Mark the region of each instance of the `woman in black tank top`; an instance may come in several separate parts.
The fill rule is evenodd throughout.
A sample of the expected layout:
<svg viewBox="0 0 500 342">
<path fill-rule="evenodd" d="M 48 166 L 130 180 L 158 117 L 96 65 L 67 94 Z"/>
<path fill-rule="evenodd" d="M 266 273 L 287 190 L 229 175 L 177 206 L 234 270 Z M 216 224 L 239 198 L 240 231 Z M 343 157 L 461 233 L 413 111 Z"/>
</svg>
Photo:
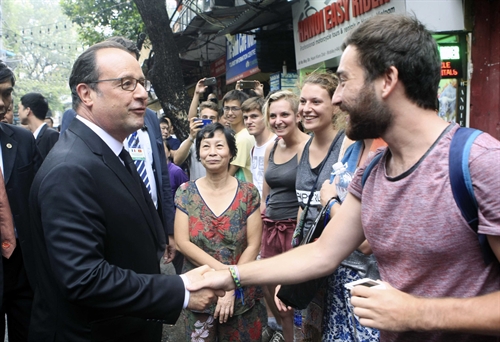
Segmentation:
<svg viewBox="0 0 500 342">
<path fill-rule="evenodd" d="M 263 215 L 263 231 L 261 247 L 261 258 L 268 258 L 291 249 L 291 240 L 296 224 L 298 203 L 295 193 L 296 172 L 300 155 L 309 136 L 301 131 L 298 127 L 299 120 L 298 111 L 298 96 L 290 91 L 280 91 L 271 95 L 262 108 L 266 125 L 280 138 L 266 149 L 264 167 L 263 198 L 261 202 L 261 211 Z M 282 326 L 285 341 L 293 341 L 293 310 L 278 310 L 274 301 L 276 285 L 263 286 L 267 305 Z"/>
</svg>

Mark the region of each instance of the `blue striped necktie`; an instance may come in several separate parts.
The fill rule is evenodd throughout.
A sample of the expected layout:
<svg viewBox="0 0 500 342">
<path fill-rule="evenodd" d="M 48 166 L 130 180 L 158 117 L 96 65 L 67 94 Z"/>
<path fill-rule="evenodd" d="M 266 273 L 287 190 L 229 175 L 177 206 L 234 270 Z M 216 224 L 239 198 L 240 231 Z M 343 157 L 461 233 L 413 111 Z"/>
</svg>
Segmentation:
<svg viewBox="0 0 500 342">
<path fill-rule="evenodd" d="M 149 179 L 147 173 L 146 164 L 146 160 L 144 159 L 135 159 L 134 163 L 137 169 L 139 175 L 147 189 L 151 196 L 151 187 Z M 128 142 L 129 150 L 133 148 L 136 149 L 140 149 L 142 148 L 139 141 L 139 138 L 136 131 L 129 136 Z M 144 155 L 145 157 L 145 152 Z"/>
</svg>

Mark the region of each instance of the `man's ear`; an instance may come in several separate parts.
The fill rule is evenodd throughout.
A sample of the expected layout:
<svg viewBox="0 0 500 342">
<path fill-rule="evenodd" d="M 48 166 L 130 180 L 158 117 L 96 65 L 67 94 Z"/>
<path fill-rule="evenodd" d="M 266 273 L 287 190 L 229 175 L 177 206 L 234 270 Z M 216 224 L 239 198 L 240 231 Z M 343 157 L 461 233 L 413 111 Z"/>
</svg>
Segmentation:
<svg viewBox="0 0 500 342">
<path fill-rule="evenodd" d="M 387 98 L 394 90 L 399 82 L 399 75 L 397 67 L 391 66 L 386 71 L 383 76 L 382 98 Z"/>
<path fill-rule="evenodd" d="M 93 103 L 93 98 L 92 94 L 93 92 L 89 85 L 84 83 L 81 83 L 76 86 L 76 91 L 80 99 L 85 106 L 90 107 Z"/>
</svg>

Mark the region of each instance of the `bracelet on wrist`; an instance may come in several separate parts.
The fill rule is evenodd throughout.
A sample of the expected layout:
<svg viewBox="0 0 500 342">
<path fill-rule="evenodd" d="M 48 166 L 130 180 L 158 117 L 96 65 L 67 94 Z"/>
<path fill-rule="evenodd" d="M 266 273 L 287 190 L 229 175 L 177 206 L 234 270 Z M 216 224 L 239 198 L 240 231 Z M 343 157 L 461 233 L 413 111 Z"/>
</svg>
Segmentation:
<svg viewBox="0 0 500 342">
<path fill-rule="evenodd" d="M 243 290 L 241 285 L 239 271 L 237 266 L 235 265 L 231 265 L 233 266 L 229 266 L 229 271 L 236 285 L 235 294 L 236 299 L 240 299 L 240 297 L 243 305 L 244 303 L 244 299 Z"/>
<path fill-rule="evenodd" d="M 333 205 L 336 203 L 340 204 L 337 199 L 338 198 L 334 197 L 331 199 L 330 200 L 328 204 L 328 220 L 332 217 L 331 212 Z"/>
<path fill-rule="evenodd" d="M 336 203 L 340 204 L 340 202 L 335 198 L 334 198 L 330 201 L 329 206 L 329 211 L 331 211 L 331 209 Z"/>
<path fill-rule="evenodd" d="M 194 140 L 190 135 L 189 137 L 189 141 L 190 139 L 191 143 L 194 143 L 195 142 L 195 138 Z"/>
</svg>

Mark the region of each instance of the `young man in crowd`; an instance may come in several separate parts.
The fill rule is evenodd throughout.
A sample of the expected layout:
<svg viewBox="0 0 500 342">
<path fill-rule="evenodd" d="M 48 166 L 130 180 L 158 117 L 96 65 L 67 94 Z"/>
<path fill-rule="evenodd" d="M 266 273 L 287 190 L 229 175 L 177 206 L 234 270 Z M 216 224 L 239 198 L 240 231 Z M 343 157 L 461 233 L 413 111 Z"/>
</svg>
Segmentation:
<svg viewBox="0 0 500 342">
<path fill-rule="evenodd" d="M 34 136 L 42 159 L 44 159 L 55 144 L 59 138 L 59 133 L 55 130 L 49 127 L 49 126 L 45 121 L 46 115 L 49 108 L 47 99 L 41 93 L 29 93 L 21 97 L 19 105 L 18 113 L 21 124 L 26 124 Z"/>
<path fill-rule="evenodd" d="M 51 116 L 46 116 L 44 119 L 44 121 L 47 125 L 48 127 L 53 128 L 54 128 L 53 125 L 54 127 L 54 122 Z"/>
<path fill-rule="evenodd" d="M 237 90 L 231 90 L 222 98 L 223 109 L 223 113 L 226 119 L 235 133 L 236 144 L 238 152 L 236 156 L 231 163 L 229 172 L 232 175 L 241 180 L 252 182 L 250 151 L 254 147 L 255 143 L 254 137 L 250 135 L 244 124 L 241 106 L 244 101 L 248 99 L 248 95 L 241 91 Z"/>
<path fill-rule="evenodd" d="M 454 199 L 449 175 L 450 169 L 450 144 L 459 127 L 456 123 L 448 123 L 437 116 L 436 99 L 441 73 L 441 62 L 437 45 L 432 35 L 417 19 L 407 15 L 376 15 L 360 24 L 346 39 L 343 45 L 344 50 L 337 72 L 340 82 L 332 101 L 350 115 L 346 133 L 351 140 L 382 138 L 388 144 L 363 185 L 361 181 L 365 168 L 358 169 L 350 186 L 347 197 L 318 240 L 272 258 L 239 266 L 236 278 L 241 286 L 260 284 L 290 284 L 328 275 L 367 238 L 377 259 L 384 289 L 356 285 L 351 291 L 351 303 L 362 325 L 380 329 L 382 341 L 497 341 L 500 334 L 500 198 L 500 171 L 496 166 L 500 158 L 500 142 L 486 133 L 480 134 L 471 146 L 468 164 L 478 208 L 478 232 L 484 235 L 494 255 L 488 264 L 484 261 L 478 237 L 463 217 Z M 210 272 L 193 290 L 204 286 L 229 290 L 235 288 L 234 278 L 229 271 Z"/>
<path fill-rule="evenodd" d="M 199 117 L 189 114 L 190 118 L 190 133 L 187 139 L 184 140 L 176 152 L 173 159 L 176 165 L 181 165 L 189 156 L 189 170 L 190 180 L 195 180 L 198 178 L 205 176 L 206 172 L 204 167 L 198 159 L 197 160 L 195 145 L 196 135 L 201 128 L 203 124 L 201 120 L 210 120 L 213 122 L 218 122 L 218 112 L 217 105 L 211 101 L 204 101 L 199 106 L 200 110 Z M 194 97 L 192 101 L 195 101 Z"/>
<path fill-rule="evenodd" d="M 159 121 L 160 128 L 163 140 L 168 142 L 170 148 L 171 156 L 170 158 L 173 159 L 175 156 L 175 154 L 180 145 L 180 141 L 176 138 L 175 138 L 170 134 L 171 130 L 170 120 L 166 120 L 168 119 L 166 117 L 162 117 Z"/>
<path fill-rule="evenodd" d="M 250 154 L 251 158 L 251 171 L 253 180 L 262 198 L 262 189 L 264 177 L 264 157 L 267 146 L 273 142 L 274 142 L 277 137 L 274 133 L 269 130 L 265 124 L 264 117 L 262 111 L 262 107 L 265 101 L 262 97 L 251 97 L 242 104 L 241 108 L 243 115 L 243 120 L 248 133 L 254 137 L 255 141 L 255 145 L 251 150 Z"/>
<path fill-rule="evenodd" d="M 14 102 L 12 101 L 3 118 L 1 121 L 2 122 L 6 123 L 13 124 L 14 115 L 13 110 L 14 106 Z"/>
</svg>

